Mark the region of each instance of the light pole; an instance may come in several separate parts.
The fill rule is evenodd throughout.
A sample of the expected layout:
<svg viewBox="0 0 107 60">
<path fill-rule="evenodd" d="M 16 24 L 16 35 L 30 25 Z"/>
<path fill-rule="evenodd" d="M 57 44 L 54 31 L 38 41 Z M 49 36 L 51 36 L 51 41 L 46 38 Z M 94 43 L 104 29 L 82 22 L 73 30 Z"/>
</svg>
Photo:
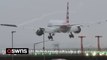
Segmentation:
<svg viewBox="0 0 107 60">
<path fill-rule="evenodd" d="M 2 26 L 12 27 L 16 27 L 14 28 L 18 27 L 18 26 L 11 24 L 0 24 Z M 12 39 L 11 43 L 12 41 L 11 45 L 12 43 L 12 49 L 13 47 L 13 34 L 17 31 L 11 31 L 12 36 L 11 41 Z M 12 60 L 13 60 L 13 53 L 12 55 Z"/>
<path fill-rule="evenodd" d="M 17 31 L 11 31 L 12 35 L 12 49 L 13 47 L 13 34 Z M 12 56 L 12 60 L 15 59 L 13 57 L 13 53 Z"/>
<path fill-rule="evenodd" d="M 81 53 L 83 54 L 84 49 L 83 46 L 83 38 L 85 38 L 85 36 L 79 36 L 79 37 L 81 40 Z"/>
<path fill-rule="evenodd" d="M 13 34 L 17 31 L 11 31 L 12 35 L 12 49 L 13 47 Z"/>
<path fill-rule="evenodd" d="M 34 46 L 33 45 L 34 49 L 34 54 L 35 52 L 35 46 L 38 44 L 43 43 L 43 41 L 39 42 L 33 44 Z M 50 40 L 46 40 L 45 42 L 52 41 Z"/>
<path fill-rule="evenodd" d="M 44 56 L 44 60 L 45 60 L 45 34 L 43 32 L 43 46 Z"/>
<path fill-rule="evenodd" d="M 103 36 L 94 36 L 98 39 L 97 40 L 98 51 L 101 51 L 100 44 L 100 38 Z"/>
<path fill-rule="evenodd" d="M 19 27 L 17 25 L 9 24 L 0 24 L 2 26 L 13 27 Z M 11 31 L 12 35 L 12 49 L 13 47 L 13 33 L 17 32 L 15 31 Z"/>
</svg>

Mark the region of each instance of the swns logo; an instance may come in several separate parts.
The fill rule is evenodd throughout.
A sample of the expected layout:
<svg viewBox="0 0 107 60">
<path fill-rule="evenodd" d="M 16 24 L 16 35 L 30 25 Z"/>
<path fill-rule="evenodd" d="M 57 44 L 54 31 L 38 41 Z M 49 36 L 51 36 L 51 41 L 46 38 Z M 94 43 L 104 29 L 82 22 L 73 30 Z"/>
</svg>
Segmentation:
<svg viewBox="0 0 107 60">
<path fill-rule="evenodd" d="M 6 54 L 28 54 L 29 53 L 29 49 L 27 48 L 6 48 Z"/>
</svg>

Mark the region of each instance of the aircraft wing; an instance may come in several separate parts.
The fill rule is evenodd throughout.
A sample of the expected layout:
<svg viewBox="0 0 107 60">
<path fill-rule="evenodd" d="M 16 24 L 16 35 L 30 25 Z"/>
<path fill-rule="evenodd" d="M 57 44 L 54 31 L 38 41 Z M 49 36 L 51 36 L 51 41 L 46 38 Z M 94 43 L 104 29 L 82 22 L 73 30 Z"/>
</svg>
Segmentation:
<svg viewBox="0 0 107 60">
<path fill-rule="evenodd" d="M 84 26 L 80 24 L 73 24 L 71 25 L 67 25 L 70 26 Z M 64 26 L 62 25 L 52 25 L 55 26 Z M 66 25 L 65 24 L 65 26 L 66 26 Z"/>
<path fill-rule="evenodd" d="M 1 26 L 5 26 L 14 27 L 19 27 L 17 25 L 9 24 L 0 24 Z"/>
<path fill-rule="evenodd" d="M 100 21 L 92 22 L 88 23 L 90 22 L 86 23 L 79 23 L 83 26 L 81 27 L 87 27 L 88 28 L 92 26 L 95 26 L 100 25 L 106 23 L 107 23 L 107 20 L 104 20 Z"/>
<path fill-rule="evenodd" d="M 106 23 L 107 23 L 107 20 L 104 20 L 100 21 L 92 22 L 84 23 L 74 24 L 68 25 L 70 26 L 74 26 L 87 27 L 88 28 L 92 26 L 100 25 Z M 62 25 L 52 25 L 55 26 L 64 26 Z"/>
</svg>

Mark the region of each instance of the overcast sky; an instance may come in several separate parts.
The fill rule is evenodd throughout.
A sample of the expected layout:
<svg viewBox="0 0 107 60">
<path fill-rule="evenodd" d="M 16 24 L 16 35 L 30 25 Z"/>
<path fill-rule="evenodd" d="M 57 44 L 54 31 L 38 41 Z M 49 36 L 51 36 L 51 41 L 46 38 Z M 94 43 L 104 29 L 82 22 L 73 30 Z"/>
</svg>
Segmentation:
<svg viewBox="0 0 107 60">
<path fill-rule="evenodd" d="M 60 33 L 62 34 L 56 34 L 54 37 L 54 41 L 50 41 L 46 43 L 46 48 L 54 48 L 53 44 L 58 43 L 61 49 L 62 48 L 80 48 L 80 39 L 77 37 L 80 35 L 84 35 L 87 37 L 85 38 L 84 39 L 84 47 L 92 47 L 92 48 L 97 46 L 97 41 L 95 37 L 95 35 L 100 35 L 104 36 L 101 39 L 101 47 L 107 47 L 107 31 L 107 22 L 106 24 L 107 16 L 107 0 L 0 0 L 0 24 L 2 23 L 15 24 L 19 26 L 18 28 L 6 27 L 1 26 L 0 29 L 0 49 L 4 49 L 10 47 L 11 47 L 11 31 L 15 30 L 18 32 L 14 33 L 14 47 L 26 47 L 32 49 L 33 47 L 33 43 L 37 42 L 42 41 L 42 37 L 40 37 L 35 34 L 36 30 L 40 27 L 46 27 L 46 24 L 47 26 L 49 20 L 59 19 L 60 20 L 64 20 L 66 17 L 66 5 L 67 1 L 69 1 L 70 7 L 70 23 L 73 24 L 73 23 L 87 25 L 87 24 L 91 26 L 90 27 L 86 27 L 82 28 L 82 32 L 79 34 L 75 34 L 75 38 L 74 39 L 70 39 L 68 34 Z M 42 44 L 39 44 L 35 47 L 38 49 L 42 49 Z M 47 35 L 49 34 L 46 34 L 45 38 L 47 41 Z M 97 24 L 97 22 L 101 22 L 101 24 Z"/>
</svg>

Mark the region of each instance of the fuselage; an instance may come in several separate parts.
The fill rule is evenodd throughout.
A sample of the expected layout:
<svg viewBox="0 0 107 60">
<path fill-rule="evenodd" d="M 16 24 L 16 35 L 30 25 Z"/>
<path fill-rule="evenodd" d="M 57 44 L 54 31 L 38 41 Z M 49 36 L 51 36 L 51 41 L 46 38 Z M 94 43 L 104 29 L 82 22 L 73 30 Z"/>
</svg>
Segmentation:
<svg viewBox="0 0 107 60">
<path fill-rule="evenodd" d="M 68 26 L 71 24 L 65 22 L 64 20 L 52 20 L 48 23 L 48 27 L 52 28 L 56 28 L 55 31 L 57 32 L 61 32 L 65 33 L 69 31 L 71 27 L 72 26 Z"/>
<path fill-rule="evenodd" d="M 60 26 L 60 31 L 64 33 L 65 33 L 69 31 L 71 27 L 67 25 L 64 25 Z"/>
</svg>

